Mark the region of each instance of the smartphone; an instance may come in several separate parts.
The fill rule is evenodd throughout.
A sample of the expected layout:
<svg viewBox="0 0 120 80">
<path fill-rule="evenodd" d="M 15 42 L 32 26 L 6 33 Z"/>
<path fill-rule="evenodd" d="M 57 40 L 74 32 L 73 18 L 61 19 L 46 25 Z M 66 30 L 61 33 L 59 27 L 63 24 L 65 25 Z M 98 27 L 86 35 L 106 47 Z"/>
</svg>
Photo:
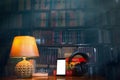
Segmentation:
<svg viewBox="0 0 120 80">
<path fill-rule="evenodd" d="M 58 59 L 57 60 L 57 70 L 55 71 L 57 71 L 56 75 L 58 75 L 62 76 L 66 75 L 66 62 L 65 58 L 60 58 Z"/>
</svg>

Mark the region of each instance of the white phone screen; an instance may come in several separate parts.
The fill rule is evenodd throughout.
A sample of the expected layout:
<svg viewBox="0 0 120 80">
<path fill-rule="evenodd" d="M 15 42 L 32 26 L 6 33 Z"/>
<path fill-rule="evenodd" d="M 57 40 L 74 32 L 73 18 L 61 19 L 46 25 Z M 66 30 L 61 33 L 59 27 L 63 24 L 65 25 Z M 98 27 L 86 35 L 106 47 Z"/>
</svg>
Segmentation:
<svg viewBox="0 0 120 80">
<path fill-rule="evenodd" d="M 66 60 L 64 59 L 57 59 L 57 75 L 65 75 L 66 71 Z"/>
</svg>

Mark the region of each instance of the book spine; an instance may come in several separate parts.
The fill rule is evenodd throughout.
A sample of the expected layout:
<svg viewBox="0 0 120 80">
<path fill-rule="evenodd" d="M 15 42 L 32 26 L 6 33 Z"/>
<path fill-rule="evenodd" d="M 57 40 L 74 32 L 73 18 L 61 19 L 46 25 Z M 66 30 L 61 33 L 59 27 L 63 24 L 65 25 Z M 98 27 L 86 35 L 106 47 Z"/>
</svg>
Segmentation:
<svg viewBox="0 0 120 80">
<path fill-rule="evenodd" d="M 26 0 L 26 10 L 31 10 L 31 0 Z"/>
</svg>

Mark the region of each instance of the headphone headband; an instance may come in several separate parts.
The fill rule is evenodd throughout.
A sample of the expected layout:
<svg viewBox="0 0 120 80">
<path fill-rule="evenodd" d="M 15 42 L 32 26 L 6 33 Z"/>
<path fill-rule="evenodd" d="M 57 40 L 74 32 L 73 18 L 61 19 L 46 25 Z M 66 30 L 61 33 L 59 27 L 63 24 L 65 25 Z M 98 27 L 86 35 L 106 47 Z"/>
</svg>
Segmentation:
<svg viewBox="0 0 120 80">
<path fill-rule="evenodd" d="M 83 57 L 84 59 L 88 61 L 89 60 L 88 55 L 84 53 L 79 53 L 81 52 L 77 51 L 73 53 L 72 54 L 69 58 L 68 63 L 69 64 L 71 62 L 73 57 L 77 55 L 79 55 Z"/>
</svg>

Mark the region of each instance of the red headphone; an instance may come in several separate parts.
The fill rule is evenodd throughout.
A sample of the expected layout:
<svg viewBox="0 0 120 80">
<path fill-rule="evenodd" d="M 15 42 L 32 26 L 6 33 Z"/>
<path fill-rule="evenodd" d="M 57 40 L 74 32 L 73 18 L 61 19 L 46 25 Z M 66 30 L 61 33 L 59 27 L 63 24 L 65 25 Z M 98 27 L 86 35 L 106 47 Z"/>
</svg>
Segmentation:
<svg viewBox="0 0 120 80">
<path fill-rule="evenodd" d="M 73 68 L 72 72 L 73 70 L 72 74 L 73 72 L 73 75 L 77 76 L 81 76 L 84 75 L 87 71 L 88 66 L 87 65 L 86 63 L 89 61 L 89 58 L 87 54 L 78 52 L 77 50 L 76 52 L 72 53 L 73 54 L 69 57 L 68 64 L 70 64 L 70 63 L 75 56 L 78 55 L 82 56 L 85 60 L 84 62 L 84 60 L 79 63 L 75 64 L 74 68 Z"/>
</svg>

